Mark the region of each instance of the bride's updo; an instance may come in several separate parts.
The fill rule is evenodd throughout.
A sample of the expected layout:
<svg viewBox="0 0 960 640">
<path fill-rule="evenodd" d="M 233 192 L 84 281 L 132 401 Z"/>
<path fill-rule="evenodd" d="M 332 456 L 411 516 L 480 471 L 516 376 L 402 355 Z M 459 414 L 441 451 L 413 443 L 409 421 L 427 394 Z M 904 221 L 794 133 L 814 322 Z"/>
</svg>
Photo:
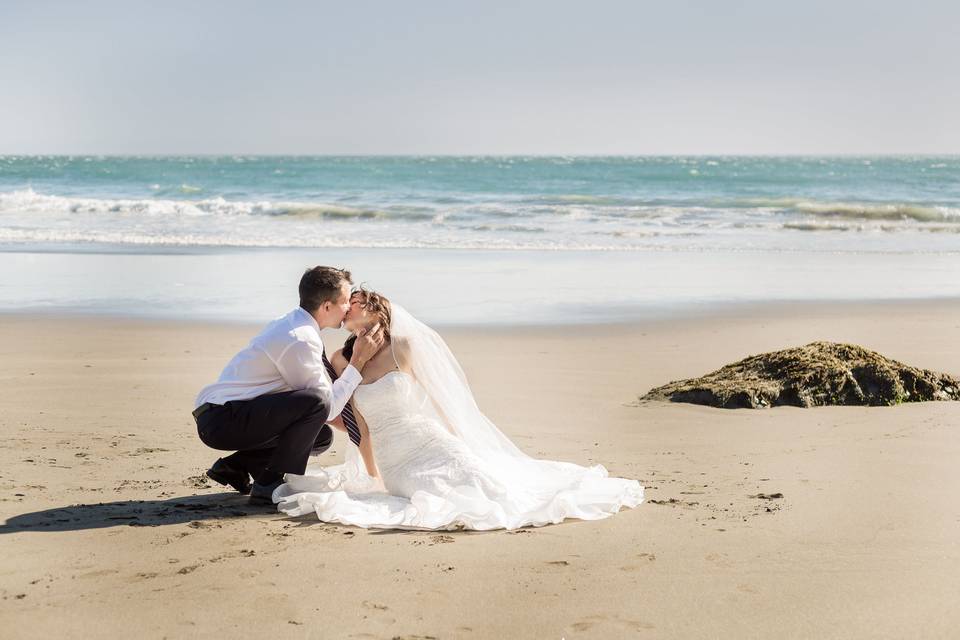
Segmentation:
<svg viewBox="0 0 960 640">
<path fill-rule="evenodd" d="M 379 323 L 384 335 L 385 340 L 390 340 L 390 329 L 392 317 L 390 301 L 383 295 L 365 288 L 361 285 L 351 293 L 351 303 L 358 300 L 361 307 L 367 314 L 377 317 L 371 326 Z M 351 335 L 344 344 L 343 351 L 343 356 L 349 361 L 352 356 L 353 347 L 356 339 L 356 335 Z"/>
<path fill-rule="evenodd" d="M 376 292 L 365 289 L 361 284 L 351 295 L 351 301 L 358 299 L 361 307 L 369 314 L 377 317 L 377 321 L 380 325 L 384 332 L 385 338 L 389 339 L 390 335 L 390 329 L 392 318 L 390 301 L 384 296 Z"/>
</svg>

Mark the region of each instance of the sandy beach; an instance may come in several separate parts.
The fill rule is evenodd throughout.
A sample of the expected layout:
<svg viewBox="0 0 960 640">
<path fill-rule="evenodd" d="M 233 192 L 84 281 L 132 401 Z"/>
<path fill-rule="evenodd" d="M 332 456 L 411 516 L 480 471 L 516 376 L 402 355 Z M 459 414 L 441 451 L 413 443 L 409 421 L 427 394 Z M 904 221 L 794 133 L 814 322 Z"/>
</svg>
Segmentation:
<svg viewBox="0 0 960 640">
<path fill-rule="evenodd" d="M 409 638 L 954 637 L 960 620 L 960 503 L 957 499 L 960 404 L 941 402 L 878 408 L 843 407 L 731 411 L 679 404 L 637 404 L 637 395 L 671 380 L 699 375 L 750 354 L 823 340 L 854 342 L 911 365 L 960 374 L 960 301 L 921 301 L 896 303 L 818 303 L 736 306 L 702 316 L 607 326 L 443 329 L 486 413 L 526 452 L 547 458 L 605 465 L 612 474 L 641 480 L 647 502 L 608 519 L 507 532 L 445 533 L 371 531 L 283 517 L 209 483 L 202 473 L 218 455 L 199 442 L 189 411 L 194 395 L 259 328 L 123 319 L 12 315 L 0 316 L 0 429 L 0 635 L 5 638 L 208 637 L 220 633 L 299 638 Z M 347 439 L 340 437 L 320 462 L 340 459 Z M 783 493 L 780 499 L 756 498 L 757 493 Z"/>
</svg>

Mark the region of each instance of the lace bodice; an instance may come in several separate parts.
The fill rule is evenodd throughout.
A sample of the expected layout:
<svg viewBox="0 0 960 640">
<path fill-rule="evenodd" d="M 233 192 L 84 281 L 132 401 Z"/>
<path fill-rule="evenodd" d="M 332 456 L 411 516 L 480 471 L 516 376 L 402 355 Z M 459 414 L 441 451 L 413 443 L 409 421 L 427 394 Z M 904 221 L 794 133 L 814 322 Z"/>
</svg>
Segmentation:
<svg viewBox="0 0 960 640">
<path fill-rule="evenodd" d="M 366 422 L 371 433 L 378 432 L 395 423 L 405 422 L 415 418 L 422 418 L 428 401 L 424 392 L 410 375 L 402 371 L 393 370 L 371 383 L 358 386 L 354 393 L 354 403 Z"/>
<path fill-rule="evenodd" d="M 479 473 L 483 466 L 482 461 L 470 451 L 460 439 L 449 432 L 432 409 L 426 394 L 411 375 L 401 371 L 392 371 L 374 382 L 358 387 L 354 394 L 355 404 L 367 424 L 376 461 L 381 473 L 384 486 L 394 495 L 410 496 L 419 489 L 443 493 L 458 484 L 474 484 L 495 495 L 505 491 L 489 474 Z M 442 475 L 424 475 L 423 470 L 446 469 Z"/>
</svg>

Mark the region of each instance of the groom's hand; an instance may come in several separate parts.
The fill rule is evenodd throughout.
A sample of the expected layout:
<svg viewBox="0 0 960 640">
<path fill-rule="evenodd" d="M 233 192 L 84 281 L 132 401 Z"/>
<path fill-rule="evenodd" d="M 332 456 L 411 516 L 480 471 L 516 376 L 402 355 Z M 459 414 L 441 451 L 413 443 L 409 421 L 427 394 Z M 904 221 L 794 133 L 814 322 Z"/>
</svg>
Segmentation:
<svg viewBox="0 0 960 640">
<path fill-rule="evenodd" d="M 350 362 L 358 371 L 362 369 L 366 362 L 376 354 L 382 346 L 384 342 L 384 338 L 383 331 L 379 323 L 368 330 L 362 329 L 358 332 Z"/>
</svg>

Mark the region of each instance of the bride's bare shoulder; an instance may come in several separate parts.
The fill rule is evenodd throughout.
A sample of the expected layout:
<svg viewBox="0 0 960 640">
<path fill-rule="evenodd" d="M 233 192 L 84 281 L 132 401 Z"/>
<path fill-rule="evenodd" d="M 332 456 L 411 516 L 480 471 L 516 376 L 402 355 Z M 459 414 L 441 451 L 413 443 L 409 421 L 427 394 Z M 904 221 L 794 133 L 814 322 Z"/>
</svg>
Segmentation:
<svg viewBox="0 0 960 640">
<path fill-rule="evenodd" d="M 409 368 L 410 358 L 410 348 L 409 341 L 404 337 L 391 337 L 391 347 L 397 363 L 401 368 Z"/>
</svg>

